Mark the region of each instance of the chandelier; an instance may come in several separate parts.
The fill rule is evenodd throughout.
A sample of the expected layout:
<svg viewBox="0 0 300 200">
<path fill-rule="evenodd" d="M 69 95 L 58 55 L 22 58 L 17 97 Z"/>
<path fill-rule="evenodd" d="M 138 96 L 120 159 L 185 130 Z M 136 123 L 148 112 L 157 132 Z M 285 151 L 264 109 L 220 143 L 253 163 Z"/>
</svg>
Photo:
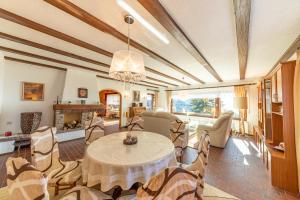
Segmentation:
<svg viewBox="0 0 300 200">
<path fill-rule="evenodd" d="M 143 56 L 140 54 L 136 52 L 130 50 L 130 33 L 129 28 L 130 24 L 133 24 L 134 20 L 132 16 L 127 15 L 124 19 L 125 21 L 128 25 L 128 46 L 127 50 L 120 50 L 114 53 L 113 56 L 109 72 L 109 77 L 122 81 L 132 83 L 138 82 L 143 80 L 146 78 L 145 74 L 145 70 Z"/>
</svg>

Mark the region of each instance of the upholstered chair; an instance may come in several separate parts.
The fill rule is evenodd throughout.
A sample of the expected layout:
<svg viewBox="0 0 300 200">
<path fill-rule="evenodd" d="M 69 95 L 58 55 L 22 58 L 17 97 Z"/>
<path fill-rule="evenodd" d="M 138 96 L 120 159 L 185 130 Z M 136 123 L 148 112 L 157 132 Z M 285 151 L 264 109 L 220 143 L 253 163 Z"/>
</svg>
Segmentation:
<svg viewBox="0 0 300 200">
<path fill-rule="evenodd" d="M 33 166 L 25 159 L 18 157 L 20 158 L 9 158 L 6 163 L 7 169 L 7 180 L 10 200 L 49 200 L 49 195 L 47 189 L 47 179 L 42 172 L 37 169 Z M 111 197 L 97 190 L 82 186 L 77 186 L 69 190 L 59 199 L 62 200 L 112 200 Z"/>
<path fill-rule="evenodd" d="M 183 164 L 179 164 L 180 167 L 184 169 L 194 173 L 195 174 L 197 174 L 197 190 L 196 195 L 197 199 L 202 199 L 204 187 L 204 183 L 205 171 L 208 161 L 208 157 L 210 144 L 210 138 L 208 133 L 206 132 L 202 133 L 199 140 L 199 144 L 197 149 L 198 153 L 197 157 L 193 163 L 188 165 Z"/>
<path fill-rule="evenodd" d="M 7 160 L 6 164 L 7 172 L 7 178 L 8 196 L 10 200 L 16 200 L 27 199 L 34 200 L 32 199 L 49 200 L 49 195 L 47 189 L 47 178 L 43 174 L 43 173 L 38 170 L 34 167 L 25 159 L 20 157 L 16 158 L 11 157 Z"/>
<path fill-rule="evenodd" d="M 175 121 L 171 122 L 170 137 L 170 138 L 174 145 L 176 150 L 176 156 L 180 158 L 180 162 L 183 154 L 183 150 L 186 148 L 187 144 L 186 144 L 188 139 L 187 138 L 188 134 L 186 134 L 187 126 L 186 128 L 187 124 L 177 119 Z"/>
<path fill-rule="evenodd" d="M 146 183 L 142 186 L 138 188 L 136 195 L 121 196 L 118 200 L 131 200 L 135 199 L 140 200 L 149 200 L 154 199 L 158 200 L 175 199 L 194 199 L 196 194 L 197 180 L 197 175 L 184 169 L 177 167 L 171 167 L 161 171 L 158 175 L 154 176 Z"/>
<path fill-rule="evenodd" d="M 131 118 L 128 118 L 127 124 L 126 126 L 128 129 L 128 131 L 140 131 L 144 130 L 144 120 L 139 116 L 135 116 Z"/>
<path fill-rule="evenodd" d="M 230 136 L 231 130 L 232 121 L 233 117 L 233 112 L 225 112 L 224 114 L 223 112 L 212 126 L 200 125 L 198 126 L 197 133 L 198 138 L 202 135 L 200 134 L 204 132 L 202 131 L 207 131 L 210 137 L 211 143 L 211 145 L 216 147 L 223 148 L 225 147 Z"/>
<path fill-rule="evenodd" d="M 81 161 L 61 161 L 59 155 L 59 151 L 58 144 L 56 136 L 56 128 L 46 127 L 42 127 L 31 134 L 31 144 L 32 164 L 39 170 L 47 175 L 49 186 L 55 187 L 55 194 L 58 194 L 59 190 L 62 189 L 70 188 L 75 186 L 77 181 L 81 178 Z"/>
<path fill-rule="evenodd" d="M 88 145 L 92 143 L 94 141 L 104 136 L 104 122 L 102 118 L 95 115 L 93 115 L 92 119 L 85 122 L 85 143 Z"/>
</svg>

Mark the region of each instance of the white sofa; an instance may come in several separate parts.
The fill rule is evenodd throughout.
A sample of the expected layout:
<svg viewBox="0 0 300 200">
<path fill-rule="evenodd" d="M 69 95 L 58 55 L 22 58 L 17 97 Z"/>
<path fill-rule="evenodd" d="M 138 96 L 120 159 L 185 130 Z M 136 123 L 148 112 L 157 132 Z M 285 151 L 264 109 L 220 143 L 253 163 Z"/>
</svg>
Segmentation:
<svg viewBox="0 0 300 200">
<path fill-rule="evenodd" d="M 180 147 L 182 152 L 182 150 L 188 145 L 188 137 L 189 130 L 188 125 L 183 122 L 176 116 L 170 113 L 166 112 L 144 112 L 140 115 L 143 120 L 143 125 L 144 131 L 146 131 L 158 133 L 167 137 L 171 139 L 176 147 Z M 184 133 L 178 137 L 176 136 L 180 134 L 180 133 Z"/>
<path fill-rule="evenodd" d="M 223 148 L 225 147 L 229 138 L 231 130 L 231 126 L 233 117 L 233 112 L 225 112 L 223 113 L 222 113 L 212 126 L 203 125 L 199 125 L 197 129 L 197 133 L 199 138 L 200 138 L 200 135 L 205 131 L 207 131 L 210 137 L 210 139 L 211 145 L 216 147 Z"/>
</svg>

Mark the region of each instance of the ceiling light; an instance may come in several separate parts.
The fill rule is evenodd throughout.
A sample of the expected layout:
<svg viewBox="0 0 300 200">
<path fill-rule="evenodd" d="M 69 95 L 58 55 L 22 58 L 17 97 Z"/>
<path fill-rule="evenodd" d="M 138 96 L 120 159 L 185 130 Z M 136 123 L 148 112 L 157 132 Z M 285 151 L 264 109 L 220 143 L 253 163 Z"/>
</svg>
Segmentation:
<svg viewBox="0 0 300 200">
<path fill-rule="evenodd" d="M 146 78 L 145 74 L 145 70 L 143 56 L 140 54 L 130 50 L 130 36 L 129 27 L 134 21 L 132 17 L 133 16 L 125 16 L 124 20 L 128 25 L 128 46 L 127 50 L 120 50 L 114 53 L 113 55 L 112 62 L 110 67 L 109 76 L 112 78 L 126 82 L 133 83 L 144 80 Z"/>
<path fill-rule="evenodd" d="M 146 28 L 162 41 L 167 44 L 169 44 L 170 43 L 168 39 L 161 33 L 149 23 L 140 15 L 130 6 L 127 4 L 125 0 L 117 0 L 118 5 L 121 7 L 126 11 L 138 21 Z"/>
</svg>

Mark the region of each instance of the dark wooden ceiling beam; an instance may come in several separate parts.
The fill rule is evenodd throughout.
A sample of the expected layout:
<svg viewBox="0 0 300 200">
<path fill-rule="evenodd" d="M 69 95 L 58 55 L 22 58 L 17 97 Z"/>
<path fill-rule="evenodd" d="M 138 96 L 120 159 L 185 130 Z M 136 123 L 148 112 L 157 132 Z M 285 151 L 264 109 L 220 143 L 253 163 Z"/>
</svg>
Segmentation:
<svg viewBox="0 0 300 200">
<path fill-rule="evenodd" d="M 160 0 L 138 0 L 139 3 L 165 28 L 193 57 L 217 80 L 221 83 L 223 81 L 219 75 L 216 71 L 207 60 L 204 56 L 199 50 L 192 42 L 169 14 L 159 1 Z"/>
<path fill-rule="evenodd" d="M 65 68 L 55 66 L 41 63 L 34 62 L 21 59 L 11 57 L 7 56 L 4 56 L 4 59 L 7 60 L 13 61 L 16 62 L 28 64 L 33 65 L 44 67 L 48 68 L 53 69 L 64 71 L 67 71 L 67 69 Z"/>
<path fill-rule="evenodd" d="M 11 57 L 7 56 L 4 56 L 5 61 L 6 60 L 22 63 L 32 65 L 48 68 L 53 69 L 64 71 L 67 71 L 67 68 L 57 67 L 52 65 L 44 64 L 36 62 L 29 61 L 21 59 Z M 136 83 L 136 85 L 140 85 L 142 86 L 154 88 L 158 89 L 160 88 L 155 86 L 149 85 L 138 83 Z M 112 79 L 112 78 L 99 75 L 96 75 L 96 77 L 106 79 L 117 81 L 119 80 Z M 152 82 L 151 84 L 153 84 Z"/>
<path fill-rule="evenodd" d="M 0 33 L 0 38 L 8 40 L 22 44 L 29 46 L 47 51 L 65 56 L 94 64 L 104 67 L 108 68 L 111 66 L 110 65 L 91 59 L 78 55 L 68 52 L 55 48 L 45 45 L 31 41 L 21 38 L 11 35 L 1 32 Z M 178 82 L 182 83 L 186 85 L 190 85 L 190 84 L 181 80 L 168 75 L 164 74 L 160 72 L 145 66 L 146 71 L 156 74 L 175 81 Z"/>
<path fill-rule="evenodd" d="M 282 62 L 285 62 L 289 60 L 292 56 L 300 47 L 300 33 L 297 38 L 294 41 L 288 48 L 284 53 L 274 65 L 271 70 L 270 70 L 266 76 L 267 77 L 268 77 L 272 74 L 273 74 L 274 71 L 277 71 L 277 68 L 281 66 L 278 65 Z"/>
<path fill-rule="evenodd" d="M 251 6 L 251 0 L 233 0 L 235 17 L 236 29 L 237 42 L 238 52 L 239 65 L 240 77 L 241 80 L 245 79 L 247 66 L 248 55 L 248 51 L 249 45 L 248 47 L 249 29 L 250 20 Z"/>
<path fill-rule="evenodd" d="M 77 64 L 68 62 L 67 61 L 63 61 L 48 57 L 35 54 L 14 49 L 2 46 L 0 46 L 0 50 L 16 54 L 26 56 L 33 58 L 39 59 L 43 60 L 57 63 L 65 65 L 79 68 L 96 72 L 103 73 L 108 75 L 109 73 L 109 72 L 97 69 L 92 68 Z M 173 86 L 179 86 L 177 85 L 160 80 L 154 78 L 148 77 L 146 77 L 147 79 Z M 153 83 L 153 85 L 155 85 L 163 87 L 167 87 L 169 86 Z"/>
<path fill-rule="evenodd" d="M 0 18 L 6 19 L 7 20 L 24 26 L 35 30 L 52 36 L 57 38 L 68 42 L 73 44 L 90 50 L 109 57 L 112 57 L 112 53 L 102 49 L 98 47 L 78 39 L 63 33 L 55 30 L 43 25 L 27 19 L 25 18 L 0 8 Z"/>
<path fill-rule="evenodd" d="M 81 8 L 70 2 L 66 0 L 43 0 L 45 1 L 52 5 L 73 16 L 80 20 L 101 31 L 107 33 L 120 40 L 126 43 L 127 43 L 128 39 L 126 35 L 123 34 L 113 27 L 109 25 L 97 18 Z M 133 40 L 131 40 L 130 44 L 137 49 L 147 54 L 153 58 L 164 64 L 181 73 L 185 75 L 198 82 L 203 84 L 204 82 L 195 76 L 184 70 L 170 61 L 156 53 L 152 51 L 144 46 Z"/>
</svg>

